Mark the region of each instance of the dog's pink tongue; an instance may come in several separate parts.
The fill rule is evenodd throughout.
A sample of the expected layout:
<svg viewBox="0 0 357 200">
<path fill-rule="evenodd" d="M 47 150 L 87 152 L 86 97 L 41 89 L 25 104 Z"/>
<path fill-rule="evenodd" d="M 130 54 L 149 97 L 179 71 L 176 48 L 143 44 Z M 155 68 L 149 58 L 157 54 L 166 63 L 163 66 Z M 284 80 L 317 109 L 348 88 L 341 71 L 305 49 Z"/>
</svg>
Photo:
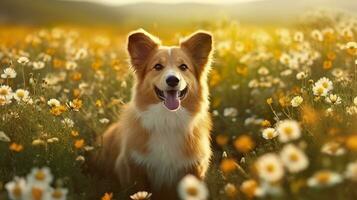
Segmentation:
<svg viewBox="0 0 357 200">
<path fill-rule="evenodd" d="M 180 105 L 180 100 L 179 96 L 178 91 L 167 91 L 166 94 L 164 103 L 167 108 L 172 111 L 178 109 Z"/>
</svg>

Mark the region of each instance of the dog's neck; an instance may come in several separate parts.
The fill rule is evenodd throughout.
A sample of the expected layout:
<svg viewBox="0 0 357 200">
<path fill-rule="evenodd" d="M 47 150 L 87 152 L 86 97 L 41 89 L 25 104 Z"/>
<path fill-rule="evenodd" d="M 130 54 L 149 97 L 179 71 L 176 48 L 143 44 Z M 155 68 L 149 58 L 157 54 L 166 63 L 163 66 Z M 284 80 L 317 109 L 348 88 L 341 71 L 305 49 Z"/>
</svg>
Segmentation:
<svg viewBox="0 0 357 200">
<path fill-rule="evenodd" d="M 137 115 L 140 121 L 142 126 L 151 134 L 157 134 L 159 135 L 164 134 L 166 135 L 172 132 L 179 132 L 182 134 L 187 134 L 192 131 L 190 130 L 194 121 L 195 116 L 194 116 L 188 111 L 184 107 L 180 107 L 177 111 L 171 111 L 166 108 L 165 107 L 162 102 L 155 104 L 151 105 L 144 111 L 137 111 Z"/>
</svg>

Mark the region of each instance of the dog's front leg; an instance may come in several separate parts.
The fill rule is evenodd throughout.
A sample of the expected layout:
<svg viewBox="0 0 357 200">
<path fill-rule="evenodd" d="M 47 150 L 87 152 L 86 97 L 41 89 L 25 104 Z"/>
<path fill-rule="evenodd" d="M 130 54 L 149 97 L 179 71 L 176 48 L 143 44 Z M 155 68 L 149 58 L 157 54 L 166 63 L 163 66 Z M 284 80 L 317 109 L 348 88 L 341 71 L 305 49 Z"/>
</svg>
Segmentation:
<svg viewBox="0 0 357 200">
<path fill-rule="evenodd" d="M 149 191 L 149 185 L 145 168 L 142 167 L 136 164 L 129 158 L 120 155 L 116 161 L 115 167 L 115 171 L 118 177 L 120 184 L 123 189 L 129 189 L 127 188 L 135 189 L 132 191 Z"/>
<path fill-rule="evenodd" d="M 116 174 L 117 175 L 121 186 L 127 186 L 130 184 L 131 180 L 131 174 L 129 162 L 129 159 L 124 156 L 120 155 L 119 155 L 115 163 L 114 170 Z"/>
</svg>

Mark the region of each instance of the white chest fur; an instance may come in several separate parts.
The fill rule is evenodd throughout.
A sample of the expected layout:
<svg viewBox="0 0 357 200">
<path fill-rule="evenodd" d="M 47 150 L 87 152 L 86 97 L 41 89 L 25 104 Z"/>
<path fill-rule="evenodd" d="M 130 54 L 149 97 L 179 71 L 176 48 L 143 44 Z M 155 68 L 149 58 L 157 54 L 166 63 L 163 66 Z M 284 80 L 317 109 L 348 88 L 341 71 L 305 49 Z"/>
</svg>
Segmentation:
<svg viewBox="0 0 357 200">
<path fill-rule="evenodd" d="M 178 111 L 173 112 L 166 109 L 162 103 L 159 104 L 153 105 L 146 111 L 142 112 L 138 112 L 138 117 L 140 118 L 142 126 L 149 131 L 150 137 L 147 145 L 149 152 L 147 155 L 143 155 L 136 152 L 132 152 L 132 157 L 137 163 L 146 167 L 148 171 L 148 176 L 150 180 L 155 187 L 159 187 L 165 184 L 169 184 L 176 180 L 180 172 L 185 168 L 190 166 L 197 161 L 195 159 L 191 159 L 184 157 L 183 150 L 186 135 L 191 133 L 193 118 L 188 111 L 181 107 Z"/>
</svg>

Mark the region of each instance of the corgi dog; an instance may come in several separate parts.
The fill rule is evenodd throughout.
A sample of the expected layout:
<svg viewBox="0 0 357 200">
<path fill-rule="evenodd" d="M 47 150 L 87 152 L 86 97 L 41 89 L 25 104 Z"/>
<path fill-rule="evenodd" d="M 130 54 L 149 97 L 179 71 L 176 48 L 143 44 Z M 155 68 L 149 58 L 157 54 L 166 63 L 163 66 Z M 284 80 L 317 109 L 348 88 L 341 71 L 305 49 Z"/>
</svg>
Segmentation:
<svg viewBox="0 0 357 200">
<path fill-rule="evenodd" d="M 143 30 L 137 30 L 128 36 L 127 50 L 130 58 L 130 63 L 135 75 L 135 83 L 133 88 L 131 101 L 123 108 L 118 122 L 110 126 L 106 132 L 98 139 L 101 149 L 97 155 L 97 165 L 114 173 L 118 177 L 121 187 L 140 186 L 140 190 L 145 190 L 153 194 L 152 199 L 177 199 L 177 185 L 181 178 L 188 174 L 192 174 L 203 180 L 208 167 L 211 155 L 210 141 L 211 119 L 209 111 L 209 94 L 207 78 L 210 67 L 213 48 L 212 34 L 203 31 L 199 31 L 180 41 L 178 46 L 162 46 L 159 39 Z"/>
</svg>

